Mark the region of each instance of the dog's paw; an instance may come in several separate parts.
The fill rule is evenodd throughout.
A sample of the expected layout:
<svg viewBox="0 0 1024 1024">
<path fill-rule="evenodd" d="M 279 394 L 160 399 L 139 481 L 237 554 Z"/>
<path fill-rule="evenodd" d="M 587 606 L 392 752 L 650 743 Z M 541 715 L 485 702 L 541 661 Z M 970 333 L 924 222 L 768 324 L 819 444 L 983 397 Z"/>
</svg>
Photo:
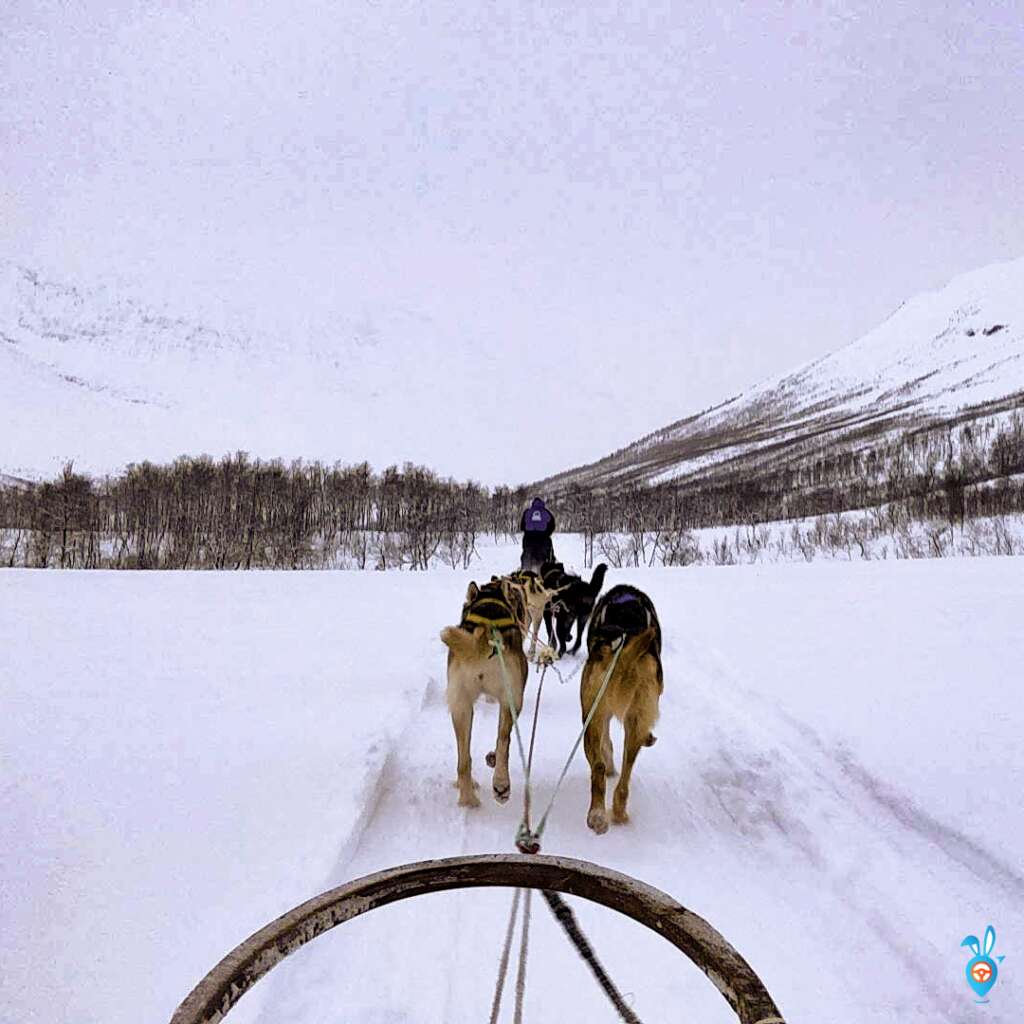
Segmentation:
<svg viewBox="0 0 1024 1024">
<path fill-rule="evenodd" d="M 473 790 L 467 793 L 461 793 L 458 802 L 458 806 L 470 808 L 478 808 L 480 805 L 480 801 Z"/>
<path fill-rule="evenodd" d="M 496 760 L 496 756 L 494 751 L 490 751 L 486 756 L 485 760 L 488 767 L 495 768 Z"/>
<path fill-rule="evenodd" d="M 493 786 L 493 794 L 496 801 L 501 804 L 506 803 L 509 799 L 511 790 L 510 783 L 501 784 L 495 783 Z"/>
<path fill-rule="evenodd" d="M 628 812 L 626 810 L 613 807 L 612 814 L 612 822 L 617 825 L 627 824 L 630 820 Z"/>
<path fill-rule="evenodd" d="M 601 810 L 592 810 L 588 815 L 587 820 L 587 824 L 589 828 L 599 835 L 606 833 L 608 829 L 608 822 L 605 811 Z"/>
</svg>

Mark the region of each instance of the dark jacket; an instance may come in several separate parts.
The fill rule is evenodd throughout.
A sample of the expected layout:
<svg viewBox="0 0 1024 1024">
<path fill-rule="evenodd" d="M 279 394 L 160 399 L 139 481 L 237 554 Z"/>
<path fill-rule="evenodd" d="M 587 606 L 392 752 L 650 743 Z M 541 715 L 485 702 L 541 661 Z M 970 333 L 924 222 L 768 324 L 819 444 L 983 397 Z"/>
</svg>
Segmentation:
<svg viewBox="0 0 1024 1024">
<path fill-rule="evenodd" d="M 542 499 L 535 498 L 527 509 L 523 513 L 521 519 L 521 529 L 526 537 L 535 536 L 550 537 L 555 529 L 555 519 L 552 513 L 546 507 Z"/>
</svg>

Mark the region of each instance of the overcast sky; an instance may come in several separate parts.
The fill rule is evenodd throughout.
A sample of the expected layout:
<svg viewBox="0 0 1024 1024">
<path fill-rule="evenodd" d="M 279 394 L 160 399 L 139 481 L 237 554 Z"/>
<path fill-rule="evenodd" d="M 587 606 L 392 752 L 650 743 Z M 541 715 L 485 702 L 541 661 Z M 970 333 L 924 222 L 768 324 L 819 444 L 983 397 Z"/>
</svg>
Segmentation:
<svg viewBox="0 0 1024 1024">
<path fill-rule="evenodd" d="M 288 334 L 329 333 L 333 320 L 395 305 L 432 317 L 442 333 L 472 339 L 506 365 L 509 386 L 548 405 L 564 393 L 632 396 L 614 424 L 581 424 L 562 454 L 525 446 L 513 477 L 526 479 L 596 455 L 860 336 L 908 297 L 974 267 L 1024 253 L 1024 4 L 927 2 L 699 4 L 407 3 L 186 0 L 5 0 L 0 9 L 0 254 L 83 282 L 111 274 L 177 311 Z"/>
</svg>

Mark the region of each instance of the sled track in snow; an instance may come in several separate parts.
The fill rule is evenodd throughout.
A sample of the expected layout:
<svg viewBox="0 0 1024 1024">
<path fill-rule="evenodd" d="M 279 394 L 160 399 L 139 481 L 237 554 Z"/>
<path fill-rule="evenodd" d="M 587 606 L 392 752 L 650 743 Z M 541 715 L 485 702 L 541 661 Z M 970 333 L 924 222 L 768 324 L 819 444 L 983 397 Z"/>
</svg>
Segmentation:
<svg viewBox="0 0 1024 1024">
<path fill-rule="evenodd" d="M 404 740 L 415 726 L 417 719 L 436 696 L 438 684 L 434 676 L 429 676 L 418 707 L 408 713 L 408 720 L 397 736 L 388 740 L 386 751 L 372 780 L 367 782 L 359 803 L 362 809 L 339 848 L 330 880 L 341 878 L 345 869 L 358 855 L 367 834 L 372 828 L 398 776 L 396 761 Z"/>
</svg>

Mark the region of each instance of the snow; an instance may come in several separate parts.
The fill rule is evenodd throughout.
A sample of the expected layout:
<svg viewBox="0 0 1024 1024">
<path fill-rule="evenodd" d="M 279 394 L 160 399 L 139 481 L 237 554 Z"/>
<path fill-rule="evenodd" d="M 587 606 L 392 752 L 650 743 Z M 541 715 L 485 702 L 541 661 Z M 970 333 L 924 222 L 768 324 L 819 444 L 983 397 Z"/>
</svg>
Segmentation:
<svg viewBox="0 0 1024 1024">
<path fill-rule="evenodd" d="M 503 807 L 491 801 L 483 754 L 492 746 L 497 708 L 480 704 L 474 730 L 475 772 L 486 798 L 476 812 L 456 807 L 454 744 L 444 702 L 444 651 L 436 633 L 457 618 L 466 582 L 513 563 L 515 552 L 496 548 L 474 573 L 0 573 L 5 662 L 0 666 L 0 747 L 4 752 L 0 1017 L 4 1024 L 125 1024 L 164 1020 L 206 970 L 253 930 L 316 892 L 382 867 L 429 857 L 512 849 L 522 777 L 513 761 L 513 800 Z M 1023 705 L 1014 691 L 1024 643 L 1019 625 L 1024 585 L 1015 559 L 976 559 L 610 571 L 606 585 L 632 580 L 653 596 L 665 630 L 665 687 L 657 745 L 639 755 L 631 800 L 632 823 L 598 838 L 585 828 L 588 782 L 582 754 L 571 769 L 545 836 L 545 852 L 590 859 L 655 884 L 712 922 L 756 968 L 789 1020 L 937 1023 L 976 1019 L 959 939 L 992 923 L 1007 959 L 984 1015 L 989 1022 L 1018 1022 L 1024 988 L 1013 965 L 1024 924 Z M 510 894 L 486 889 L 403 902 L 337 928 L 283 963 L 231 1012 L 233 1022 L 485 1020 Z M 711 983 L 654 934 L 601 908 L 572 901 L 599 954 L 643 1020 L 733 1020 Z M 602 997 L 538 900 L 534 905 L 527 1020 L 612 1019 Z M 578 690 L 547 674 L 538 736 L 537 801 L 544 801 L 579 726 Z M 559 549 L 578 563 L 574 538 Z"/>
</svg>

